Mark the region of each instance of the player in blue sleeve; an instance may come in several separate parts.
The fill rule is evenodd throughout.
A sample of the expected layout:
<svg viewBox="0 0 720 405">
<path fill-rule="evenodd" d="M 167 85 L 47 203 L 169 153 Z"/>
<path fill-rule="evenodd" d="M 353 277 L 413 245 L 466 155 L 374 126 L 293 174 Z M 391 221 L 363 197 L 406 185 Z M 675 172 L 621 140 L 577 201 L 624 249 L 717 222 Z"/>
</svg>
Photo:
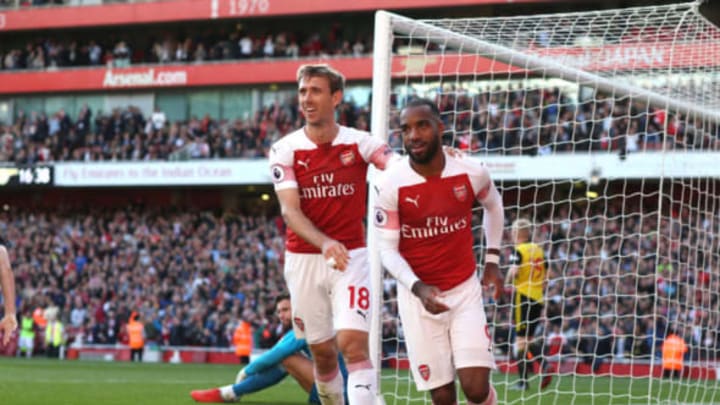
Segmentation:
<svg viewBox="0 0 720 405">
<path fill-rule="evenodd" d="M 305 339 L 297 339 L 291 327 L 292 315 L 290 299 L 286 294 L 278 298 L 276 302 L 276 310 L 284 329 L 288 331 L 272 348 L 251 362 L 238 373 L 235 384 L 204 390 L 194 390 L 190 394 L 195 401 L 205 403 L 237 402 L 243 395 L 253 393 L 272 386 L 278 383 L 288 375 L 292 376 L 309 395 L 308 402 L 312 404 L 321 404 L 314 381 L 313 366 L 308 347 Z M 347 377 L 347 371 L 341 356 L 339 356 L 340 368 L 345 380 Z"/>
</svg>

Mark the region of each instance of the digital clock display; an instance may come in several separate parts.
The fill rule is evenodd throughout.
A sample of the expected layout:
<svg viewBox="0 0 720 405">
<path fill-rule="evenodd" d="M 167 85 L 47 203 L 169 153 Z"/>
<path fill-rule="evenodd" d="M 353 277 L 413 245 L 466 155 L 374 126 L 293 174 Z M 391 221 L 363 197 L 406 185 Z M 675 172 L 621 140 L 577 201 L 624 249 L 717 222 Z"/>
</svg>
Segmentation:
<svg viewBox="0 0 720 405">
<path fill-rule="evenodd" d="M 34 166 L 32 167 L 0 167 L 0 186 L 4 187 L 21 186 L 53 186 L 53 170 L 52 166 Z"/>
</svg>

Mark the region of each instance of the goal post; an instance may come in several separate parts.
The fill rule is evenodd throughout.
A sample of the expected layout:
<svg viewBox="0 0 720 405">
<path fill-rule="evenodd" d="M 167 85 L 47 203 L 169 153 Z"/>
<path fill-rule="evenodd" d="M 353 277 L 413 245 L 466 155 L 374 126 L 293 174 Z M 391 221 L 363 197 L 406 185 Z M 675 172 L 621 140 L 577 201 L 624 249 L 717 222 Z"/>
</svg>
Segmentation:
<svg viewBox="0 0 720 405">
<path fill-rule="evenodd" d="M 367 224 L 368 228 L 367 237 L 371 271 L 372 310 L 369 348 L 371 358 L 376 369 L 380 371 L 383 364 L 382 353 L 382 331 L 383 271 L 377 243 L 377 234 L 372 230 L 375 194 L 372 188 L 368 194 Z M 374 81 L 372 85 L 373 95 L 389 95 L 391 86 L 390 74 L 392 36 L 390 14 L 381 11 L 376 13 L 375 20 L 373 72 Z M 389 128 L 388 124 L 390 105 L 390 97 L 373 97 L 371 101 L 371 110 L 375 112 L 371 120 L 371 133 L 381 137 L 387 141 Z M 375 405 L 385 405 L 381 384 L 383 375 L 379 371 L 376 381 L 378 387 Z M 369 177 L 372 185 L 375 172 L 372 167 Z"/>
<path fill-rule="evenodd" d="M 494 334 L 499 371 L 493 375 L 501 403 L 567 403 L 590 400 L 605 404 L 711 403 L 720 401 L 720 387 L 715 381 L 720 350 L 720 198 L 720 44 L 720 30 L 700 13 L 701 2 L 586 12 L 507 17 L 418 20 L 383 11 L 376 12 L 373 63 L 372 132 L 399 150 L 403 147 L 396 127 L 399 109 L 409 97 L 422 96 L 437 100 L 446 125 L 445 142 L 486 163 L 503 194 L 508 222 L 525 217 L 534 225 L 534 242 L 543 248 L 549 265 L 545 295 L 545 320 L 534 336 L 556 380 L 542 392 L 535 377 L 530 378 L 530 390 L 511 391 L 517 379 L 517 361 L 513 358 L 512 305 L 508 298 L 494 304 L 486 296 L 486 311 Z M 429 403 L 428 397 L 415 391 L 407 368 L 401 322 L 397 317 L 393 281 L 383 273 L 372 230 L 369 234 L 374 301 L 371 354 L 376 363 L 390 368 L 382 374 L 383 398 L 388 403 Z M 680 378 L 662 379 L 662 345 L 671 330 L 683 338 L 688 346 Z M 514 249 L 508 230 L 503 240 L 503 272 Z M 481 211 L 475 213 L 479 263 L 482 250 Z"/>
</svg>

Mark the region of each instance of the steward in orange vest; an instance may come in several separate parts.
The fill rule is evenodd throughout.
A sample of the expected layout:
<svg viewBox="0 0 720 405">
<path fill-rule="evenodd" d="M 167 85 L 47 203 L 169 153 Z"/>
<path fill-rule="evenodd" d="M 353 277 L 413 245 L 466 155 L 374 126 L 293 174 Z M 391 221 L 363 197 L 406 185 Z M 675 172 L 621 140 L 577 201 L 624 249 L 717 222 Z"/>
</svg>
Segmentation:
<svg viewBox="0 0 720 405">
<path fill-rule="evenodd" d="M 47 321 L 44 315 L 44 309 L 41 307 L 37 307 L 33 312 L 32 316 L 35 323 L 38 327 L 44 330 L 47 324 Z"/>
<path fill-rule="evenodd" d="M 131 361 L 136 361 L 142 362 L 144 347 L 144 327 L 143 323 L 139 321 L 139 314 L 133 311 L 127 325 L 127 329 L 129 341 L 129 346 L 131 350 Z"/>
<path fill-rule="evenodd" d="M 248 363 L 252 349 L 252 332 L 250 323 L 240 320 L 234 332 L 233 339 L 236 354 L 242 363 Z"/>
<path fill-rule="evenodd" d="M 670 332 L 665 339 L 662 345 L 662 359 L 663 375 L 668 378 L 671 377 L 676 378 L 681 377 L 684 366 L 684 356 L 688 349 L 686 342 L 679 336 L 673 332 Z"/>
</svg>

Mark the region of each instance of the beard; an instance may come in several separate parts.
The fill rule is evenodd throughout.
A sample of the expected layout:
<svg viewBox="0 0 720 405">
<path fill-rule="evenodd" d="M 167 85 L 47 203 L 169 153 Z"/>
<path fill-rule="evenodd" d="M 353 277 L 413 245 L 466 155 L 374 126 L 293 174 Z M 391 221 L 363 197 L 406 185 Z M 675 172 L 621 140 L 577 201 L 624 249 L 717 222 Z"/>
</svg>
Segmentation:
<svg viewBox="0 0 720 405">
<path fill-rule="evenodd" d="M 405 148 L 410 158 L 414 163 L 419 164 L 426 164 L 430 162 L 437 154 L 440 150 L 441 142 L 439 137 L 434 137 L 431 141 L 427 143 L 424 151 L 420 153 L 413 153 L 411 150 L 412 145 L 408 144 L 405 144 Z"/>
</svg>

